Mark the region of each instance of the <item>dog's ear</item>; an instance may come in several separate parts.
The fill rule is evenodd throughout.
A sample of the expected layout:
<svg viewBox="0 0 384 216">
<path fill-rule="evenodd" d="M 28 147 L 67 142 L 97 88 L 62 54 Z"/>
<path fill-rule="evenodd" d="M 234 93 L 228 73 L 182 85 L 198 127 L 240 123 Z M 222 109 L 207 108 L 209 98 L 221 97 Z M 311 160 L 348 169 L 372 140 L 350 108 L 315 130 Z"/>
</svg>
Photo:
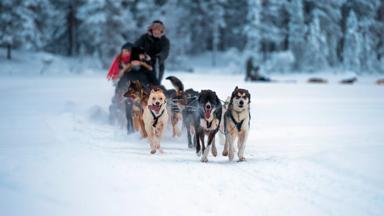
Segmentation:
<svg viewBox="0 0 384 216">
<path fill-rule="evenodd" d="M 149 97 L 150 92 L 149 94 L 148 90 L 144 89 L 141 89 L 141 95 L 143 95 L 145 97 Z"/>
<path fill-rule="evenodd" d="M 215 94 L 216 96 L 216 104 L 220 104 L 221 106 L 221 102 L 218 96 Z"/>
<path fill-rule="evenodd" d="M 131 84 L 131 80 L 127 80 L 129 81 L 127 82 L 129 87 Z"/>
<path fill-rule="evenodd" d="M 201 101 L 202 99 L 202 95 L 201 92 L 198 96 L 198 103 L 199 103 L 203 102 Z"/>
<path fill-rule="evenodd" d="M 248 105 L 251 101 L 251 96 L 248 90 L 246 90 L 246 95 L 248 98 Z"/>
<path fill-rule="evenodd" d="M 229 104 L 232 105 L 233 103 L 233 99 L 235 96 L 237 92 L 238 88 L 238 86 L 236 86 L 231 95 L 230 101 Z"/>
<path fill-rule="evenodd" d="M 232 93 L 232 94 L 231 98 L 235 97 L 236 94 L 239 88 L 237 87 L 239 86 L 236 86 Z"/>
</svg>

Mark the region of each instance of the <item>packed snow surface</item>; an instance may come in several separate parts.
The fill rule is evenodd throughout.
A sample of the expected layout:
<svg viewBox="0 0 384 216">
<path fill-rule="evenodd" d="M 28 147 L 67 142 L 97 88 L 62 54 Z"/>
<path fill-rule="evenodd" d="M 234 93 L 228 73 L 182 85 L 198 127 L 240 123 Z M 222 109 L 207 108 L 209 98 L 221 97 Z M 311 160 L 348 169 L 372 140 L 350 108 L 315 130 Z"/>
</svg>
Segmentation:
<svg viewBox="0 0 384 216">
<path fill-rule="evenodd" d="M 215 90 L 223 101 L 230 94 L 236 85 L 251 91 L 251 130 L 245 151 L 246 162 L 230 162 L 220 154 L 215 159 L 211 154 L 208 163 L 201 163 L 193 149 L 188 149 L 185 130 L 182 137 L 172 139 L 170 125 L 161 144 L 164 150 L 163 154 L 150 155 L 148 141 L 140 138 L 139 134 L 127 135 L 125 129 L 108 124 L 108 108 L 114 89 L 104 76 L 32 76 L 0 77 L 0 215 L 198 215 L 384 215 L 384 87 L 373 84 L 376 77 L 361 77 L 355 85 L 343 85 L 336 83 L 340 77 L 329 75 L 330 84 L 309 84 L 304 82 L 306 77 L 276 77 L 276 79 L 294 79 L 298 82 L 272 83 L 266 84 L 244 82 L 243 76 L 204 71 L 192 73 L 175 73 L 183 82 L 186 88 Z M 218 149 L 221 154 L 223 146 L 218 143 Z M 171 88 L 170 82 L 164 81 L 167 87 Z"/>
</svg>

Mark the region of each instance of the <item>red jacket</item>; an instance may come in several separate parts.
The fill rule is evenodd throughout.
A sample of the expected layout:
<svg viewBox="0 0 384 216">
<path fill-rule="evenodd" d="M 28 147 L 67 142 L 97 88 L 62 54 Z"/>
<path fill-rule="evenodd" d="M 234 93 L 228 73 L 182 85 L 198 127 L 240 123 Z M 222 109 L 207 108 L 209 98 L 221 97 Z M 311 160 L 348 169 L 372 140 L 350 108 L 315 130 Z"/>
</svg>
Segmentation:
<svg viewBox="0 0 384 216">
<path fill-rule="evenodd" d="M 110 80 L 110 79 L 115 80 L 119 78 L 119 74 L 120 68 L 121 63 L 122 63 L 126 64 L 130 62 L 130 55 L 124 55 L 118 54 L 114 59 L 110 67 L 107 75 L 107 79 Z"/>
</svg>

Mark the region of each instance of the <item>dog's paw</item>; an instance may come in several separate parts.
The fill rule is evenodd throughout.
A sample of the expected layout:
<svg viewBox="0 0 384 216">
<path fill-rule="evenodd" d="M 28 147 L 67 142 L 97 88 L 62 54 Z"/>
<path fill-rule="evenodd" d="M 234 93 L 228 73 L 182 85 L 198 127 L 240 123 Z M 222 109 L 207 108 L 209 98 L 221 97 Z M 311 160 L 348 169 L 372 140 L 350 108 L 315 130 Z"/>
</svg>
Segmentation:
<svg viewBox="0 0 384 216">
<path fill-rule="evenodd" d="M 228 156 L 230 161 L 233 161 L 234 157 L 234 153 L 233 152 L 229 152 L 229 155 Z"/>
<path fill-rule="evenodd" d="M 151 154 L 155 154 L 156 152 L 156 150 L 154 149 L 150 151 Z"/>
<path fill-rule="evenodd" d="M 228 156 L 228 151 L 224 150 L 222 153 L 223 156 Z"/>
<path fill-rule="evenodd" d="M 211 152 L 214 157 L 218 156 L 217 155 L 217 149 L 214 147 L 213 146 Z"/>
<path fill-rule="evenodd" d="M 201 157 L 201 162 L 206 163 L 208 162 L 208 158 L 203 157 L 202 159 Z"/>
<path fill-rule="evenodd" d="M 202 153 L 201 149 L 200 151 L 196 152 L 197 156 L 200 157 Z"/>
<path fill-rule="evenodd" d="M 243 155 L 242 157 L 240 157 L 238 162 L 242 162 L 247 160 L 246 159 Z"/>
</svg>

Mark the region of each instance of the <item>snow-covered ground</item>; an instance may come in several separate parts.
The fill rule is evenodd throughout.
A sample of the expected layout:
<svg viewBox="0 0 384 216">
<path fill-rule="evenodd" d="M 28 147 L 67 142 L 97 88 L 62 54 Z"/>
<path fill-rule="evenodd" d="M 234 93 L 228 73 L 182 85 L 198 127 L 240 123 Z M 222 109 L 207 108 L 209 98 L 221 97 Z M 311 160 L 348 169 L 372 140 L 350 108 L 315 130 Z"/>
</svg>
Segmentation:
<svg viewBox="0 0 384 216">
<path fill-rule="evenodd" d="M 222 75 L 198 71 L 192 74 L 182 73 L 176 74 L 188 88 L 216 90 L 221 98 L 225 99 L 236 86 L 249 89 L 252 95 L 252 114 L 251 131 L 245 152 L 247 162 L 230 162 L 220 155 L 216 158 L 210 157 L 209 163 L 201 163 L 193 150 L 187 148 L 186 137 L 172 139 L 169 127 L 165 138 L 162 142 L 165 154 L 150 155 L 148 141 L 140 139 L 138 134 L 126 135 L 125 130 L 108 124 L 108 108 L 113 89 L 103 76 L 31 77 L 18 77 L 1 76 L 0 84 L 0 215 L 382 215 L 384 211 L 384 136 L 383 132 L 384 100 L 384 88 L 374 84 L 375 77 L 362 77 L 357 84 L 350 86 L 337 84 L 338 77 L 327 75 L 332 83 L 326 85 L 306 84 L 303 76 L 291 77 L 275 77 L 282 79 L 298 79 L 299 83 L 279 83 L 265 84 L 245 83 L 240 75 Z"/>
</svg>

